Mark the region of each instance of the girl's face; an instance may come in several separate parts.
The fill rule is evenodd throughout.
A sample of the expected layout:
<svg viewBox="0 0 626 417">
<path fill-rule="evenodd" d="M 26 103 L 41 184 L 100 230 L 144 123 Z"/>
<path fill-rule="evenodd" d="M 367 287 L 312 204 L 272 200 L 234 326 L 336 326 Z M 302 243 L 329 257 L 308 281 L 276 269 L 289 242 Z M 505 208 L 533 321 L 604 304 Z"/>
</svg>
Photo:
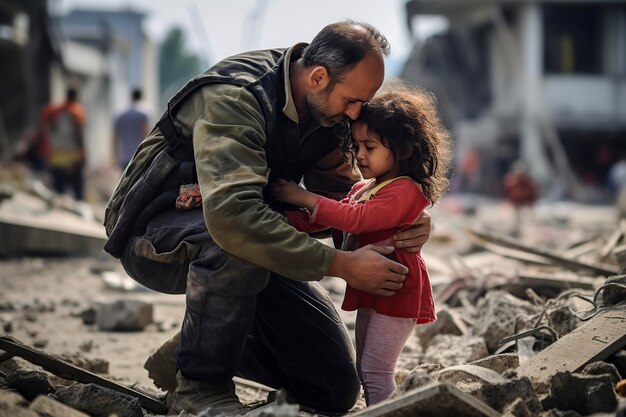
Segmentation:
<svg viewBox="0 0 626 417">
<path fill-rule="evenodd" d="M 366 179 L 376 178 L 378 182 L 380 182 L 399 176 L 399 167 L 396 166 L 395 158 L 391 149 L 383 145 L 379 136 L 373 132 L 368 132 L 367 125 L 362 122 L 356 122 L 352 124 L 352 135 L 356 149 L 356 158 L 359 169 L 362 175 Z"/>
</svg>

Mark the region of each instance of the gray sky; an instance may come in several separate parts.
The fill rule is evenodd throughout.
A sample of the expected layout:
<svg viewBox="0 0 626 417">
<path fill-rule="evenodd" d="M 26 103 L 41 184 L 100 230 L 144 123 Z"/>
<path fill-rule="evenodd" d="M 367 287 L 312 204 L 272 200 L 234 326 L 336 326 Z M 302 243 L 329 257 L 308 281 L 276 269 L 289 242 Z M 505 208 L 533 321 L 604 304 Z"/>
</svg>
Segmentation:
<svg viewBox="0 0 626 417">
<path fill-rule="evenodd" d="M 145 23 L 146 31 L 159 42 L 170 27 L 178 25 L 185 29 L 191 49 L 214 61 L 239 52 L 252 49 L 289 46 L 300 41 L 309 41 L 326 24 L 341 20 L 350 19 L 367 22 L 378 28 L 388 39 L 391 45 L 391 60 L 403 62 L 410 50 L 411 39 L 405 23 L 404 8 L 405 0 L 320 0 L 312 1 L 290 0 L 109 0 L 57 0 L 53 8 L 65 13 L 75 7 L 102 9 L 130 8 L 148 13 Z M 420 22 L 418 36 L 423 36 L 441 27 L 442 23 L 436 20 L 426 19 Z"/>
</svg>

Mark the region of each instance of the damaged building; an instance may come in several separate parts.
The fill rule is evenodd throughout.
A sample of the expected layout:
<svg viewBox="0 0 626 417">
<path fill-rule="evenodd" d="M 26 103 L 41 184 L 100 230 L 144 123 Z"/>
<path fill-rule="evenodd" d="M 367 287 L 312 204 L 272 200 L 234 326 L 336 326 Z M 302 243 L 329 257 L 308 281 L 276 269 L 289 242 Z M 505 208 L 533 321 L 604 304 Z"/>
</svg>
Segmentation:
<svg viewBox="0 0 626 417">
<path fill-rule="evenodd" d="M 446 125 L 454 131 L 457 142 L 457 190 L 499 194 L 499 180 L 514 161 L 521 159 L 529 166 L 531 174 L 540 182 L 544 197 L 569 197 L 589 201 L 601 200 L 608 169 L 626 153 L 626 58 L 626 0 L 609 1 L 463 0 L 414 0 L 406 2 L 407 21 L 411 30 L 421 16 L 443 16 L 448 22 L 447 29 L 425 40 L 417 42 L 402 72 L 403 78 L 436 94 Z"/>
</svg>

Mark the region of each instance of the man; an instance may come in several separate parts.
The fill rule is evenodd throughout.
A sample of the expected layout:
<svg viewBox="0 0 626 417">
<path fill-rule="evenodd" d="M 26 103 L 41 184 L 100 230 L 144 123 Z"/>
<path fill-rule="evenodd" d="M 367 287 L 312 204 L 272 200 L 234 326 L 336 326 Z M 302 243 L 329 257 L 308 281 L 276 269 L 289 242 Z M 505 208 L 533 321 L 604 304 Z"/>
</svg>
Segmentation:
<svg viewBox="0 0 626 417">
<path fill-rule="evenodd" d="M 78 101 L 76 88 L 67 88 L 65 102 L 54 104 L 49 104 L 42 110 L 40 118 L 40 130 L 41 134 L 40 153 L 45 165 L 52 177 L 53 187 L 56 192 L 65 193 L 68 183 L 72 187 L 76 200 L 84 200 L 84 175 L 83 170 L 85 162 L 84 130 L 85 120 L 85 111 Z"/>
<path fill-rule="evenodd" d="M 232 377 L 236 375 L 286 390 L 299 404 L 326 411 L 346 411 L 354 405 L 360 390 L 350 338 L 329 298 L 316 282 L 326 275 L 339 276 L 355 288 L 388 296 L 401 288 L 407 268 L 385 257 L 393 248 L 367 246 L 353 252 L 341 252 L 291 228 L 277 210 L 281 208 L 264 191 L 268 183 L 279 177 L 304 183 L 310 190 L 338 197 L 345 194 L 358 178 L 344 158 L 335 126 L 358 118 L 362 104 L 371 98 L 384 81 L 384 57 L 390 49 L 386 40 L 372 25 L 345 21 L 325 27 L 308 46 L 300 43 L 288 49 L 255 51 L 227 58 L 190 83 L 169 102 L 174 128 L 169 125 L 167 113 L 144 141 L 113 196 L 107 210 L 107 231 L 122 214 L 125 190 L 140 198 L 145 195 L 146 186 L 130 187 L 132 179 L 157 176 L 163 171 L 155 168 L 142 177 L 141 160 L 161 158 L 165 143 L 164 136 L 190 138 L 202 202 L 202 210 L 175 211 L 172 204 L 154 216 L 160 204 L 150 203 L 140 215 L 140 233 L 134 233 L 121 254 L 122 263 L 131 276 L 148 287 L 168 293 L 186 293 L 186 309 L 180 337 L 167 342 L 149 358 L 145 365 L 156 385 L 172 392 L 171 412 L 185 411 L 196 413 L 209 407 L 228 415 L 243 414 L 247 409 L 236 398 Z M 397 245 L 419 250 L 430 234 L 430 219 L 426 216 L 417 228 L 401 233 Z M 183 161 L 180 174 L 181 184 L 192 181 Z M 170 147 L 175 154 L 185 147 L 183 141 Z M 176 347 L 176 366 L 171 362 Z"/>
<path fill-rule="evenodd" d="M 142 92 L 139 88 L 132 90 L 131 97 L 131 103 L 130 107 L 121 113 L 115 118 L 114 125 L 113 150 L 113 154 L 116 159 L 116 162 L 122 170 L 126 168 L 141 141 L 145 138 L 148 132 L 149 115 L 141 106 Z"/>
</svg>

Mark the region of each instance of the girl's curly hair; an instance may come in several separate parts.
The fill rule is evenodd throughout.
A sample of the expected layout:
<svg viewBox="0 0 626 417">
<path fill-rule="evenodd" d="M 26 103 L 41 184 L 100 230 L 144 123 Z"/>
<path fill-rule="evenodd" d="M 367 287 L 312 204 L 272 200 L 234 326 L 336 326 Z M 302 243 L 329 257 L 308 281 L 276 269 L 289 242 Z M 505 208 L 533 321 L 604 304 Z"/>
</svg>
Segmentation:
<svg viewBox="0 0 626 417">
<path fill-rule="evenodd" d="M 362 122 L 366 124 L 369 131 L 376 133 L 381 139 L 382 144 L 392 151 L 395 159 L 401 168 L 401 175 L 409 176 L 422 186 L 423 193 L 434 205 L 449 186 L 448 173 L 451 160 L 451 145 L 450 136 L 438 117 L 435 98 L 432 94 L 417 88 L 395 81 L 391 86 L 386 87 L 363 106 L 360 116 L 354 123 Z M 353 163 L 356 160 L 354 147 L 351 151 Z"/>
</svg>

